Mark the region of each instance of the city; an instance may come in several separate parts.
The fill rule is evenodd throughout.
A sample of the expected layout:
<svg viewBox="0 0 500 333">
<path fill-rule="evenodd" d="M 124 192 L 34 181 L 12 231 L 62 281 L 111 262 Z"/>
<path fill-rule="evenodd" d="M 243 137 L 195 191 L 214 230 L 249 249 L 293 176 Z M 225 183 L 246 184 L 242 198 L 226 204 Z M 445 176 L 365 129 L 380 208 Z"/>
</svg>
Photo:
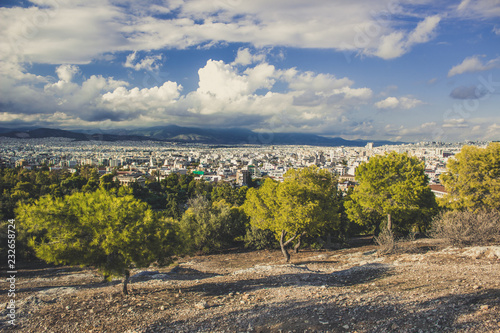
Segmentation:
<svg viewBox="0 0 500 333">
<path fill-rule="evenodd" d="M 315 165 L 322 169 L 326 169 L 339 176 L 339 188 L 343 190 L 355 185 L 355 170 L 361 163 L 369 161 L 370 157 L 393 151 L 414 156 L 425 163 L 425 172 L 435 194 L 440 197 L 445 191 L 440 184 L 439 176 L 446 172 L 446 165 L 449 158 L 459 153 L 463 144 L 486 147 L 489 142 L 471 142 L 450 144 L 433 142 L 424 142 L 400 145 L 389 145 L 374 147 L 371 142 L 365 147 L 332 147 L 253 145 L 231 146 L 214 146 L 199 144 L 187 144 L 150 141 L 136 141 L 106 142 L 102 141 L 82 142 L 64 138 L 24 139 L 0 138 L 2 145 L 0 156 L 2 167 L 20 167 L 30 170 L 44 165 L 53 170 L 65 169 L 76 173 L 76 166 L 87 165 L 97 167 L 100 175 L 116 172 L 116 180 L 125 185 L 135 181 L 142 185 L 148 180 L 160 181 L 173 173 L 181 174 L 192 173 L 196 175 L 196 179 L 202 179 L 208 182 L 226 182 L 238 186 L 248 185 L 250 179 L 260 179 L 265 176 L 281 182 L 288 169 L 298 169 Z"/>
</svg>

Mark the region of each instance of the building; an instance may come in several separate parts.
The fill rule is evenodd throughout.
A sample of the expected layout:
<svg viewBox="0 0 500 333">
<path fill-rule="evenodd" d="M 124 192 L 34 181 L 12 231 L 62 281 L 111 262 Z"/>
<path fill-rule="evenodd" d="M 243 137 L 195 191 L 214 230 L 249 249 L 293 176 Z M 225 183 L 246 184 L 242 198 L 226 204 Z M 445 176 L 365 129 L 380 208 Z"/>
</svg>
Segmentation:
<svg viewBox="0 0 500 333">
<path fill-rule="evenodd" d="M 429 185 L 430 189 L 431 187 L 431 192 L 433 192 L 437 198 L 441 198 L 448 194 L 448 193 L 443 185 L 435 184 L 437 185 Z"/>
<path fill-rule="evenodd" d="M 249 184 L 251 179 L 249 170 L 238 170 L 236 174 L 236 180 L 237 184 L 241 186 L 245 186 Z"/>
</svg>

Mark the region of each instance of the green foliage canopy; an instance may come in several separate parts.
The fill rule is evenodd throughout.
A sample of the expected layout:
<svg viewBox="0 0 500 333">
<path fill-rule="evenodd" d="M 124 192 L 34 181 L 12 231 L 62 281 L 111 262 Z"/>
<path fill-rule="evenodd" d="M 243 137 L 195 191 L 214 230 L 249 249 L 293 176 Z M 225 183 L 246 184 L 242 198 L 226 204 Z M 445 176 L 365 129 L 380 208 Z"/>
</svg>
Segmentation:
<svg viewBox="0 0 500 333">
<path fill-rule="evenodd" d="M 456 210 L 466 210 L 477 212 L 483 209 L 492 210 L 500 210 L 500 142 L 493 142 L 485 148 L 481 148 L 472 146 L 464 146 L 459 154 L 449 160 L 447 166 L 448 172 L 441 176 L 441 181 L 449 194 L 442 199 L 441 203 L 448 208 Z"/>
<path fill-rule="evenodd" d="M 241 208 L 233 206 L 224 200 L 215 202 L 211 202 L 201 195 L 189 201 L 189 208 L 184 214 L 180 222 L 180 228 L 182 236 L 185 237 L 184 243 L 189 251 L 200 251 L 206 253 L 234 246 L 237 239 L 244 237 L 248 219 L 244 212 Z"/>
<path fill-rule="evenodd" d="M 16 210 L 16 216 L 24 233 L 32 235 L 29 243 L 38 257 L 50 263 L 88 266 L 96 266 L 106 276 L 127 275 L 130 266 L 146 267 L 155 261 L 166 261 L 176 250 L 176 236 L 170 222 L 159 220 L 146 204 L 137 200 L 127 191 L 123 191 L 123 196 L 114 195 L 102 189 L 92 193 L 84 193 L 78 192 L 64 198 L 55 198 L 49 195 L 42 197 L 33 204 L 21 204 Z"/>
<path fill-rule="evenodd" d="M 281 247 L 286 260 L 290 259 L 285 247 L 297 238 L 304 234 L 314 235 L 326 224 L 335 225 L 339 224 L 337 193 L 337 179 L 328 171 L 313 166 L 297 170 L 291 169 L 285 175 L 282 184 L 267 178 L 259 189 L 250 188 L 247 193 L 247 199 L 243 206 L 246 213 L 251 218 L 250 223 L 257 228 L 272 231 L 280 242 Z M 286 235 L 290 235 L 289 239 L 285 241 Z"/>
<path fill-rule="evenodd" d="M 377 231 L 387 218 L 390 213 L 395 231 L 405 233 L 416 227 L 426 230 L 433 216 L 436 212 L 437 206 L 434 195 L 429 188 L 424 163 L 406 154 L 392 152 L 387 154 L 372 157 L 369 161 L 360 165 L 356 171 L 356 180 L 360 183 L 354 190 L 349 200 L 345 202 L 346 211 L 350 220 L 369 228 L 373 228 Z"/>
</svg>

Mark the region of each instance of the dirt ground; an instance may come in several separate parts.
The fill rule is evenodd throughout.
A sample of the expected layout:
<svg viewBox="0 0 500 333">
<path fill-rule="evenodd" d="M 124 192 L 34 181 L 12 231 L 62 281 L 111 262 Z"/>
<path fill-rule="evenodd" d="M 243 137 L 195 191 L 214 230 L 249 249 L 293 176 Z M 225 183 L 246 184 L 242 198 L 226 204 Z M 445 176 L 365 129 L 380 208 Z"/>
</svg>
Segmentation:
<svg viewBox="0 0 500 333">
<path fill-rule="evenodd" d="M 440 247 L 428 240 L 419 240 L 409 245 L 411 252 L 381 256 L 373 245 L 334 251 L 317 251 L 305 250 L 292 256 L 292 262 L 285 265 L 280 251 L 259 251 L 187 257 L 179 260 L 176 266 L 132 271 L 136 275 L 129 286 L 130 295 L 122 296 L 120 280 L 102 284 L 102 277 L 93 269 L 66 267 L 28 266 L 17 273 L 16 327 L 8 326 L 7 291 L 3 287 L 0 296 L 0 330 L 29 332 L 281 332 L 500 332 L 500 246 L 478 247 L 460 249 Z"/>
</svg>

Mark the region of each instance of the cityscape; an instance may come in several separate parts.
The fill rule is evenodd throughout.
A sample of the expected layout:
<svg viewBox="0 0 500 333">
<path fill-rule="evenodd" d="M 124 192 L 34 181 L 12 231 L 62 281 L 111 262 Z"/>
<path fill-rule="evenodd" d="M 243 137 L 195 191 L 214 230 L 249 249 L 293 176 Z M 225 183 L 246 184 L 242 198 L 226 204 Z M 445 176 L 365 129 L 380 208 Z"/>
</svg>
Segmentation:
<svg viewBox="0 0 500 333">
<path fill-rule="evenodd" d="M 0 331 L 39 332 L 140 333 L 164 332 L 333 333 L 500 332 L 500 0 L 133 0 L 2 0 L 0 6 L 0 268 L 3 278 L 0 295 Z"/>
<path fill-rule="evenodd" d="M 425 172 L 429 179 L 429 183 L 437 196 L 442 196 L 446 192 L 439 179 L 440 175 L 446 172 L 447 160 L 459 153 L 463 145 L 473 145 L 485 148 L 489 142 L 470 142 L 449 144 L 436 142 L 423 142 L 410 144 L 375 146 L 370 142 L 364 147 L 325 147 L 281 145 L 261 145 L 217 146 L 171 142 L 145 141 L 127 141 L 111 142 L 97 141 L 85 142 L 62 138 L 24 139 L 0 138 L 2 145 L 0 157 L 2 167 L 21 167 L 28 170 L 46 166 L 51 170 L 66 169 L 75 173 L 78 166 L 88 165 L 98 168 L 100 176 L 113 173 L 121 184 L 126 185 L 132 182 L 137 182 L 144 186 L 146 180 L 160 181 L 172 173 L 181 174 L 193 173 L 198 179 L 210 182 L 227 182 L 234 186 L 247 186 L 251 179 L 260 179 L 264 177 L 283 182 L 283 175 L 290 169 L 299 169 L 314 165 L 322 169 L 326 169 L 339 177 L 339 187 L 343 190 L 355 186 L 356 169 L 361 163 L 368 162 L 370 157 L 391 152 L 406 153 L 417 158 L 425 163 Z"/>
</svg>

